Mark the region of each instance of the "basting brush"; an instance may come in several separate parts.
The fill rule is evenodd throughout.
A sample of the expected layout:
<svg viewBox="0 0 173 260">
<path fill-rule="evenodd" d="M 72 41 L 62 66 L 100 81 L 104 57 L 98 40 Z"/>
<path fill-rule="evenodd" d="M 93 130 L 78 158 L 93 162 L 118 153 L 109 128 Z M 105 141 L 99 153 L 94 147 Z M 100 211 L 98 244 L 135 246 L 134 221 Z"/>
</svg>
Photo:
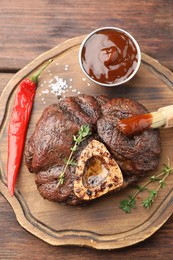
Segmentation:
<svg viewBox="0 0 173 260">
<path fill-rule="evenodd" d="M 153 129 L 162 127 L 167 128 L 173 127 L 173 105 L 169 105 L 171 106 L 166 106 L 158 109 L 158 111 L 145 114 L 138 115 L 127 118 L 122 119 L 118 121 L 117 126 L 116 126 L 119 131 L 128 136 L 135 135 L 140 133 L 148 129 L 153 128 Z"/>
</svg>

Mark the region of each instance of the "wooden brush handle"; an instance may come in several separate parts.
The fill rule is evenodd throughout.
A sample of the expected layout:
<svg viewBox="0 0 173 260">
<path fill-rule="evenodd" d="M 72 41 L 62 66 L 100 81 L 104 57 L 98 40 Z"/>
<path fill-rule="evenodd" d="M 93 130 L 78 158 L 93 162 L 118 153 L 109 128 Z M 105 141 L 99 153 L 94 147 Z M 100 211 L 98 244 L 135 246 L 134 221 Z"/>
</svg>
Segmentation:
<svg viewBox="0 0 173 260">
<path fill-rule="evenodd" d="M 167 128 L 173 127 L 173 105 L 171 105 L 169 106 L 163 107 L 158 109 L 158 112 L 161 112 L 165 118 L 165 122 L 166 122 L 164 126 L 162 127 Z"/>
</svg>

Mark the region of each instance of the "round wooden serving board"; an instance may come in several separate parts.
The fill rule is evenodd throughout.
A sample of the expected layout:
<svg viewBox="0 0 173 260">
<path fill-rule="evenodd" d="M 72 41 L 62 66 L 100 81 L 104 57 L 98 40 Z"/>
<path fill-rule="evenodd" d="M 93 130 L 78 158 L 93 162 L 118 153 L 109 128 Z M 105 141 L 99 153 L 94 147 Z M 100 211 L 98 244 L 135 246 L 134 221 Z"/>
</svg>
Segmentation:
<svg viewBox="0 0 173 260">
<path fill-rule="evenodd" d="M 22 79 L 32 73 L 45 62 L 52 57 L 54 61 L 45 69 L 40 78 L 27 135 L 27 140 L 35 128 L 36 123 L 45 107 L 56 102 L 59 96 L 77 95 L 83 93 L 94 95 L 104 94 L 110 97 L 126 97 L 134 99 L 140 102 L 147 107 L 149 111 L 155 111 L 160 107 L 173 104 L 173 74 L 149 56 L 142 54 L 142 63 L 138 72 L 134 78 L 126 84 L 115 88 L 106 88 L 95 85 L 86 78 L 79 67 L 78 58 L 79 47 L 85 36 L 81 36 L 67 41 L 51 50 L 41 55 L 15 75 L 6 86 L 2 94 L 0 101 L 0 182 L 0 191 L 11 205 L 21 226 L 36 236 L 50 244 L 55 245 L 72 245 L 87 246 L 99 249 L 111 249 L 120 248 L 134 244 L 144 240 L 150 236 L 161 227 L 173 212 L 173 176 L 168 176 L 166 188 L 161 190 L 152 207 L 148 210 L 144 209 L 141 205 L 142 198 L 147 194 L 143 194 L 138 199 L 137 207 L 129 214 L 125 214 L 119 207 L 120 201 L 135 191 L 133 186 L 121 192 L 105 196 L 93 202 L 90 206 L 80 207 L 63 206 L 43 199 L 37 190 L 34 179 L 34 174 L 29 173 L 23 161 L 18 178 L 14 197 L 10 196 L 7 190 L 6 179 L 7 143 L 7 128 L 17 86 Z M 173 163 L 173 133 L 172 129 L 161 129 L 162 153 L 158 169 L 149 175 L 161 173 L 163 163 L 167 163 L 167 157 Z M 140 185 L 150 177 L 148 176 L 140 180 Z M 158 185 L 154 183 L 151 185 Z"/>
</svg>

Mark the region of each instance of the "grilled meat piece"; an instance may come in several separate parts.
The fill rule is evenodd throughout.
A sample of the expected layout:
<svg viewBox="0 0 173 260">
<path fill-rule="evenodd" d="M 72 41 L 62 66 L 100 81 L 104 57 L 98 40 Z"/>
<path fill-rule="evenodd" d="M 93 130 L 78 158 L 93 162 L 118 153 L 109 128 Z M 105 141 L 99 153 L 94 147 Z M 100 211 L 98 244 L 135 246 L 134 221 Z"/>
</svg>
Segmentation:
<svg viewBox="0 0 173 260">
<path fill-rule="evenodd" d="M 160 138 L 158 130 L 149 130 L 145 131 L 141 134 L 131 137 L 126 137 L 116 129 L 116 124 L 119 119 L 148 112 L 145 108 L 137 102 L 129 99 L 121 98 L 117 98 L 109 99 L 104 96 L 94 97 L 86 95 L 79 95 L 81 96 L 63 98 L 57 103 L 46 108 L 43 113 L 37 124 L 34 132 L 30 138 L 26 147 L 25 156 L 26 164 L 30 172 L 36 173 L 36 184 L 41 195 L 48 200 L 70 205 L 85 204 L 86 202 L 74 194 L 74 182 L 76 166 L 69 166 L 65 173 L 65 180 L 63 185 L 57 186 L 60 175 L 64 167 L 64 159 L 69 157 L 73 143 L 73 136 L 77 134 L 81 125 L 88 124 L 92 130 L 92 135 L 82 142 L 77 152 L 74 153 L 76 163 L 80 156 L 81 151 L 94 139 L 105 144 L 107 148 L 120 167 L 123 173 L 124 183 L 119 189 L 125 188 L 138 179 L 140 175 L 143 175 L 157 167 L 161 150 L 160 145 Z"/>
<path fill-rule="evenodd" d="M 65 113 L 60 110 L 58 105 L 54 104 L 46 108 L 43 113 L 36 126 L 35 130 L 28 143 L 25 154 L 25 158 L 26 164 L 30 172 L 36 173 L 40 171 L 46 170 L 55 165 L 61 165 L 64 163 L 64 159 L 69 157 L 70 153 L 70 149 L 72 145 L 73 139 L 73 135 L 76 135 L 79 129 L 79 125 L 72 121 L 68 119 Z"/>
<path fill-rule="evenodd" d="M 65 98 L 61 100 L 60 99 L 59 105 L 60 109 L 66 114 L 67 114 L 70 119 L 80 125 L 88 124 L 91 127 L 96 127 L 96 123 L 99 118 L 101 115 L 100 105 L 94 97 L 86 95 L 80 95 L 80 96 L 73 97 L 75 96 Z"/>
<path fill-rule="evenodd" d="M 159 131 L 151 129 L 143 132 L 141 134 L 130 137 L 128 137 L 119 132 L 116 126 L 119 119 L 126 118 L 135 115 L 143 114 L 148 112 L 145 107 L 133 100 L 122 98 L 113 98 L 102 106 L 102 111 L 103 115 L 97 122 L 97 130 L 99 135 L 101 139 L 106 145 L 123 171 L 127 174 L 132 175 L 144 175 L 145 173 L 154 169 L 157 167 L 161 150 Z"/>
<path fill-rule="evenodd" d="M 82 203 L 84 202 L 80 199 L 74 194 L 73 187 L 75 172 L 75 167 L 73 166 L 69 166 L 66 172 L 66 176 L 64 184 L 57 187 L 57 182 L 58 184 L 59 177 L 63 169 L 63 165 L 59 166 L 55 166 L 50 168 L 46 171 L 42 171 L 36 174 L 36 176 L 35 180 L 38 190 L 43 197 L 44 198 L 54 202 L 58 202 L 62 204 L 71 205 L 77 205 Z"/>
</svg>

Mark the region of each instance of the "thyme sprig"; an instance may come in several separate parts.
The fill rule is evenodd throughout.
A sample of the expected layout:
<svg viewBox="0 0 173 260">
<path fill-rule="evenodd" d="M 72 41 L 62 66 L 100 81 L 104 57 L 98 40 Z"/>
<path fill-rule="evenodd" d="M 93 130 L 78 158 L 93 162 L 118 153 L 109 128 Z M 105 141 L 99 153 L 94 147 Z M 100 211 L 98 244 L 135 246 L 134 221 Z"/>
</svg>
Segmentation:
<svg viewBox="0 0 173 260">
<path fill-rule="evenodd" d="M 64 183 L 65 173 L 69 165 L 74 166 L 76 165 L 76 163 L 73 157 L 75 150 L 76 152 L 78 147 L 81 143 L 81 142 L 85 140 L 85 138 L 91 134 L 91 131 L 89 125 L 82 125 L 79 130 L 77 135 L 73 136 L 74 145 L 71 148 L 71 152 L 67 160 L 65 157 L 64 161 L 65 165 L 63 170 L 59 176 L 59 180 L 57 186 L 62 185 Z"/>
<path fill-rule="evenodd" d="M 136 208 L 136 198 L 138 195 L 140 193 L 144 191 L 148 191 L 149 194 L 147 198 L 142 201 L 142 206 L 147 209 L 149 209 L 153 204 L 157 195 L 158 195 L 159 190 L 165 188 L 166 184 L 165 181 L 166 179 L 170 174 L 173 170 L 172 166 L 171 168 L 169 161 L 168 164 L 168 165 L 165 164 L 164 163 L 162 172 L 160 174 L 151 176 L 150 178 L 144 185 L 140 186 L 136 186 L 137 191 L 132 195 L 130 195 L 129 194 L 128 199 L 122 200 L 120 203 L 120 208 L 126 213 L 131 213 L 131 210 Z M 159 183 L 156 189 L 151 189 L 147 188 L 150 183 L 152 183 L 153 182 L 157 182 Z"/>
</svg>

